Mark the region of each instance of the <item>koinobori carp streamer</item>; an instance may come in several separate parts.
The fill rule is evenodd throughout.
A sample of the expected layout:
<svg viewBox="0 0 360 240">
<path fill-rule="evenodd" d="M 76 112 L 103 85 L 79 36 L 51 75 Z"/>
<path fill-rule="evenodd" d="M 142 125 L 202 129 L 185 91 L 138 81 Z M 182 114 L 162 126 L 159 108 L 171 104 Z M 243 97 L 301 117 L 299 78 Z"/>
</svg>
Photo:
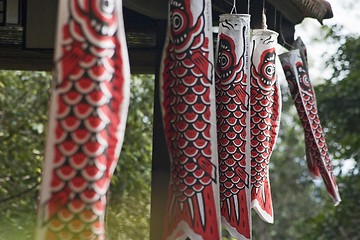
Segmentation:
<svg viewBox="0 0 360 240">
<path fill-rule="evenodd" d="M 265 29 L 257 29 L 253 31 L 251 66 L 251 96 L 250 100 L 251 124 L 251 193 L 251 198 L 252 206 L 263 220 L 267 222 L 272 223 L 274 219 L 269 175 L 269 164 L 271 155 L 273 151 L 278 134 L 280 122 L 281 104 L 281 96 L 280 89 L 276 74 L 276 63 L 275 65 L 276 55 L 277 33 L 273 31 Z"/>
<path fill-rule="evenodd" d="M 220 16 L 220 20 L 216 52 L 216 85 L 217 119 L 218 142 L 219 164 L 220 196 L 220 203 L 222 222 L 231 235 L 239 239 L 251 239 L 251 215 L 250 194 L 251 186 L 250 179 L 251 175 L 250 116 L 250 74 L 249 70 L 250 40 L 250 15 L 234 14 L 225 14 Z"/>
<path fill-rule="evenodd" d="M 60 239 L 105 239 L 105 223 L 104 223 L 107 193 L 111 177 L 115 168 L 122 146 L 129 102 L 130 87 L 130 72 L 123 25 L 122 2 L 113 0 L 101 1 L 59 0 L 57 31 L 55 50 L 55 66 L 50 107 L 48 132 L 45 155 L 45 162 L 40 193 L 40 198 L 37 221 L 36 240 Z"/>
<path fill-rule="evenodd" d="M 280 58 L 290 90 L 293 99 L 305 133 L 306 154 L 310 173 L 314 177 L 321 176 L 324 182 L 328 192 L 336 206 L 341 201 L 331 163 L 330 155 L 326 143 L 324 135 L 318 114 L 315 93 L 310 80 L 307 69 L 305 66 L 304 61 L 301 57 L 299 49 L 296 49 L 280 55 Z"/>
<path fill-rule="evenodd" d="M 160 93 L 165 133 L 171 161 L 171 172 L 166 211 L 163 239 L 220 239 L 219 191 L 216 123 L 214 74 L 211 5 L 211 0 L 169 0 L 169 13 L 168 30 L 162 58 L 160 76 Z"/>
</svg>

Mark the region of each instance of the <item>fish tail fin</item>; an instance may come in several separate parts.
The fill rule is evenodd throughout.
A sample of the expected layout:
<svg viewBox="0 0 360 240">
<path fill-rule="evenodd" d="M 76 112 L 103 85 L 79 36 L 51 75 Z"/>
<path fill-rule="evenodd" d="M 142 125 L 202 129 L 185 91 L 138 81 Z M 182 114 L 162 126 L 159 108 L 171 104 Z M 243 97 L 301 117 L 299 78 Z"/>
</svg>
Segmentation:
<svg viewBox="0 0 360 240">
<path fill-rule="evenodd" d="M 252 197 L 251 206 L 265 222 L 272 223 L 274 222 L 273 209 L 271 193 L 270 184 L 268 177 L 266 179 L 262 185 L 258 188 L 253 187 L 252 190 Z"/>
</svg>

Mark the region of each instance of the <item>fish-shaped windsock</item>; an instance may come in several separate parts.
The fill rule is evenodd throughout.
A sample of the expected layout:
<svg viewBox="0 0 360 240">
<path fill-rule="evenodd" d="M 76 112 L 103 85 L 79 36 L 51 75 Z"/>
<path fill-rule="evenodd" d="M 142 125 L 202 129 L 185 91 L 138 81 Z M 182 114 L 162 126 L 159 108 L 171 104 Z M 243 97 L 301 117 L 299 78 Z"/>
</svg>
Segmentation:
<svg viewBox="0 0 360 240">
<path fill-rule="evenodd" d="M 160 82 L 160 95 L 166 139 L 171 161 L 171 170 L 165 219 L 163 239 L 190 239 L 194 240 L 207 239 L 220 239 L 219 189 L 218 178 L 215 95 L 213 56 L 211 0 L 169 0 L 169 13 L 168 30 L 161 63 Z"/>
<path fill-rule="evenodd" d="M 220 203 L 222 222 L 231 235 L 239 239 L 251 239 L 251 228 L 250 183 L 251 172 L 250 137 L 250 80 L 249 63 L 250 41 L 250 15 L 232 14 L 225 14 L 220 16 L 220 20 L 216 56 L 216 101 L 218 141 L 219 165 L 220 197 Z"/>
<path fill-rule="evenodd" d="M 314 137 L 310 126 L 308 121 L 306 121 L 306 115 L 304 107 L 301 103 L 301 97 L 296 95 L 297 90 L 296 86 L 291 86 L 294 84 L 290 82 L 292 81 L 288 81 L 288 85 L 289 85 L 292 96 L 296 96 L 297 101 L 294 99 L 295 104 L 298 114 L 302 120 L 302 125 L 304 130 L 305 140 L 305 146 L 306 160 L 310 176 L 314 179 L 321 179 L 320 171 L 316 163 L 316 151 L 313 150 L 316 149 Z M 304 71 L 308 72 L 308 67 L 307 52 L 306 47 L 301 38 L 302 37 L 298 37 L 293 44 L 293 49 L 299 49 L 300 56 L 303 64 Z M 314 91 L 313 86 L 309 85 L 313 93 Z M 316 100 L 314 94 L 314 103 L 316 106 Z"/>
<path fill-rule="evenodd" d="M 38 210 L 36 240 L 71 239 L 105 239 L 105 225 L 104 221 L 106 204 L 106 196 L 112 175 L 118 159 L 123 141 L 129 101 L 130 72 L 122 16 L 122 1 L 115 0 L 97 1 L 60 0 L 58 11 L 57 35 L 55 47 L 55 66 L 49 114 L 49 122 L 43 173 Z"/>
<path fill-rule="evenodd" d="M 341 201 L 332 167 L 330 157 L 318 114 L 315 94 L 307 71 L 302 60 L 299 49 L 292 50 L 279 56 L 281 61 L 294 103 L 303 126 L 305 135 L 306 152 L 310 172 L 314 178 L 320 174 L 324 182 L 328 192 L 332 199 L 336 207 Z"/>
<path fill-rule="evenodd" d="M 273 31 L 264 29 L 258 29 L 253 31 L 253 47 L 251 61 L 251 96 L 250 100 L 251 130 L 251 182 L 252 186 L 251 193 L 251 200 L 252 206 L 263 220 L 270 223 L 273 223 L 273 210 L 269 176 L 269 161 L 274 148 L 279 129 L 281 109 L 281 97 L 279 84 L 277 80 L 275 63 L 276 55 L 277 33 Z"/>
</svg>

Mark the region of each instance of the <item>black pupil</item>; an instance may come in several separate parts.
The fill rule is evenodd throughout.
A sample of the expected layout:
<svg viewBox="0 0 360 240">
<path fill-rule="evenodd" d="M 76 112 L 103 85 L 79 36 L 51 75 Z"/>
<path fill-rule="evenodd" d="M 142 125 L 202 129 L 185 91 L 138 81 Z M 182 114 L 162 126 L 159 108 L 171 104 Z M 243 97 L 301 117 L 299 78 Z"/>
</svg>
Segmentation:
<svg viewBox="0 0 360 240">
<path fill-rule="evenodd" d="M 178 27 L 181 25 L 181 21 L 179 16 L 175 16 L 174 21 L 174 25 Z"/>
<path fill-rule="evenodd" d="M 221 60 L 221 65 L 224 67 L 227 65 L 228 59 L 225 55 L 222 55 L 220 59 L 221 59 L 220 62 Z"/>
</svg>

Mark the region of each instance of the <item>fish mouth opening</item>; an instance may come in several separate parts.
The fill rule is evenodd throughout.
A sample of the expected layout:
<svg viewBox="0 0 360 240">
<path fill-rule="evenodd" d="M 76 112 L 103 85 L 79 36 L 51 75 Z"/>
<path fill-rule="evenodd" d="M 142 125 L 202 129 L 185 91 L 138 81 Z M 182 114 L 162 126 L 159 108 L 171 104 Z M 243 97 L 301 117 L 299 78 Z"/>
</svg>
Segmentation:
<svg viewBox="0 0 360 240">
<path fill-rule="evenodd" d="M 233 71 L 232 70 L 228 70 L 228 71 L 221 73 L 221 75 L 220 75 L 222 79 L 226 79 L 230 76 L 232 75 Z"/>
</svg>

